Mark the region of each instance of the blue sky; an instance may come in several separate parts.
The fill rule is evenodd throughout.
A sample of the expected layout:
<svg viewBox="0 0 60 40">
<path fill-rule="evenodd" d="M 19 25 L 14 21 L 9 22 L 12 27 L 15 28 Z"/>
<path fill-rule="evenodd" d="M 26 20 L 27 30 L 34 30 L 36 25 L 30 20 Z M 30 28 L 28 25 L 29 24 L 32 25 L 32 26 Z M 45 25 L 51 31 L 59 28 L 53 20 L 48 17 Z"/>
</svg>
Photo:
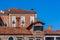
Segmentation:
<svg viewBox="0 0 60 40">
<path fill-rule="evenodd" d="M 53 30 L 60 30 L 60 0 L 0 0 L 0 10 L 5 10 L 11 8 L 18 8 L 22 9 L 29 10 L 33 8 L 37 13 L 39 15 L 37 15 L 40 20 L 41 21 L 46 23 L 44 26 L 45 29 L 46 27 L 47 29 L 48 25 L 52 25 L 53 26 Z"/>
</svg>

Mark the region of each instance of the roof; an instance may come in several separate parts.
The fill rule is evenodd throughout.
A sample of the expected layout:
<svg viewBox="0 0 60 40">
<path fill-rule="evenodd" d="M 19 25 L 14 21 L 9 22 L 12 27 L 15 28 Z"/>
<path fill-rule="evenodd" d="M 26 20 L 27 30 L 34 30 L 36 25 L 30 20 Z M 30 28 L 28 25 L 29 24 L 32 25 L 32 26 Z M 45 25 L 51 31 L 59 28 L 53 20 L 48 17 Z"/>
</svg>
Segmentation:
<svg viewBox="0 0 60 40">
<path fill-rule="evenodd" d="M 51 30 L 45 30 L 44 33 L 46 35 L 59 35 L 60 34 L 60 30 L 53 31 Z"/>
<path fill-rule="evenodd" d="M 4 34 L 7 35 L 23 35 L 21 34 L 26 35 L 31 35 L 32 34 L 31 31 L 28 30 L 24 28 L 16 27 L 0 27 L 0 35 Z"/>
<path fill-rule="evenodd" d="M 41 23 L 43 26 L 45 23 L 38 21 L 35 22 L 30 24 L 27 28 L 29 31 L 33 26 L 34 25 L 38 23 Z"/>
<path fill-rule="evenodd" d="M 15 8 L 11 8 L 11 9 L 6 10 L 5 9 L 4 14 L 10 14 L 8 13 L 15 14 L 17 13 L 18 14 L 27 14 L 25 13 L 29 14 L 33 14 L 34 13 L 35 15 L 35 11 L 31 10 L 24 10 Z"/>
</svg>

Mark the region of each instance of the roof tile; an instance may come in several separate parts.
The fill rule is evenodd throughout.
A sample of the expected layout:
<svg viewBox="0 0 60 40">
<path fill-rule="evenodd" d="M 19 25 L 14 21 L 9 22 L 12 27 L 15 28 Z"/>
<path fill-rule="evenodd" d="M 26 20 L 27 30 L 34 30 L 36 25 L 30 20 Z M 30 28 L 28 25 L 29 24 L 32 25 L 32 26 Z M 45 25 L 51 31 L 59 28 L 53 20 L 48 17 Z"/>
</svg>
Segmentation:
<svg viewBox="0 0 60 40">
<path fill-rule="evenodd" d="M 32 34 L 31 31 L 28 30 L 24 28 L 20 28 L 19 26 L 19 28 L 13 27 L 0 27 L 0 34 Z"/>
</svg>

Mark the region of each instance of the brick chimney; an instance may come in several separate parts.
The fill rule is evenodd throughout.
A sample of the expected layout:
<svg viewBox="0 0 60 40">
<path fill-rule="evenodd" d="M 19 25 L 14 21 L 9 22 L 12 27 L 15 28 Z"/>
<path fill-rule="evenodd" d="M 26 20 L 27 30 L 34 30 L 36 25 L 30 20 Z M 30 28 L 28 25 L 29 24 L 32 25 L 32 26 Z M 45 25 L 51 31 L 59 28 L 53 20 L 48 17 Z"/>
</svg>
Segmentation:
<svg viewBox="0 0 60 40">
<path fill-rule="evenodd" d="M 50 31 L 52 31 L 52 26 L 50 24 L 48 27 L 49 32 Z"/>
<path fill-rule="evenodd" d="M 19 26 L 19 22 L 20 18 L 18 17 L 16 17 L 17 25 L 18 28 Z"/>
</svg>

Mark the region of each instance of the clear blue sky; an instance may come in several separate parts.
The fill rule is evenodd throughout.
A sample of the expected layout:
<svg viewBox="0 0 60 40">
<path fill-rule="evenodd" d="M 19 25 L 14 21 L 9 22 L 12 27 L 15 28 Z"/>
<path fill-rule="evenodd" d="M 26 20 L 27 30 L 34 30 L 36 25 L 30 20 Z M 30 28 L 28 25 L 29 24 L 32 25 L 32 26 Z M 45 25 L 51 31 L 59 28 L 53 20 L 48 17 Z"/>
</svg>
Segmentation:
<svg viewBox="0 0 60 40">
<path fill-rule="evenodd" d="M 10 8 L 18 8 L 22 9 L 29 10 L 32 8 L 34 8 L 38 15 L 37 14 L 38 18 L 40 18 L 41 21 L 46 23 L 44 27 L 45 28 L 49 27 L 48 26 L 48 25 L 52 25 L 53 26 L 53 30 L 58 30 L 56 29 L 60 30 L 60 0 L 0 0 L 0 10 L 4 10 Z"/>
</svg>

